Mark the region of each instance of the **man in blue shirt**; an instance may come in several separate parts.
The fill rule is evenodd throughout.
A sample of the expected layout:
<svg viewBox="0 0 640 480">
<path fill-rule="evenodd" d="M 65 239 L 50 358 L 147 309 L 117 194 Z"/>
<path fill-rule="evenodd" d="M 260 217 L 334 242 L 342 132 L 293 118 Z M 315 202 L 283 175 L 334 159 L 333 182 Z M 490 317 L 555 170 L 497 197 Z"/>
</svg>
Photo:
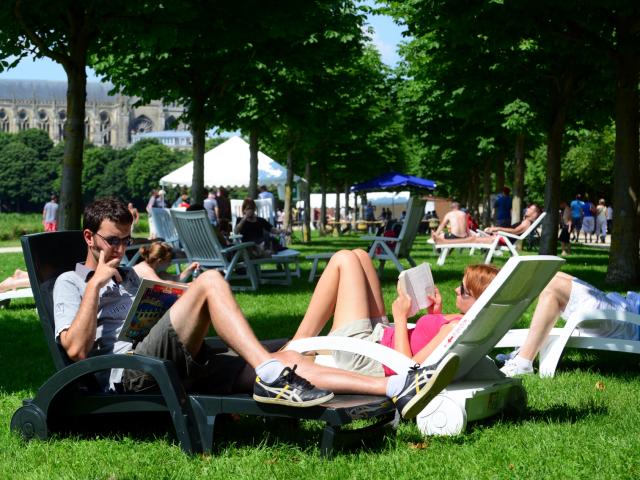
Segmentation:
<svg viewBox="0 0 640 480">
<path fill-rule="evenodd" d="M 511 219 L 512 199 L 510 196 L 510 189 L 505 186 L 502 193 L 499 193 L 494 203 L 495 214 L 496 218 L 496 227 L 511 227 Z"/>
<path fill-rule="evenodd" d="M 572 221 L 571 232 L 572 236 L 572 240 L 578 242 L 580 232 L 582 228 L 582 222 L 584 202 L 582 202 L 580 194 L 577 194 L 574 200 L 570 204 L 571 213 Z"/>
</svg>

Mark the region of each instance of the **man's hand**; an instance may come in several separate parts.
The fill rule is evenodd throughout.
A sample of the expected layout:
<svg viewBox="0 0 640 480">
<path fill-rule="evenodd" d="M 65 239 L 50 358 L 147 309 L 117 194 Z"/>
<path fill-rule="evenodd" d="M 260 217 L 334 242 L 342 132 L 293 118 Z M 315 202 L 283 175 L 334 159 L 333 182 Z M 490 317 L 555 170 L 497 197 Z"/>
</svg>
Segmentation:
<svg viewBox="0 0 640 480">
<path fill-rule="evenodd" d="M 115 258 L 106 263 L 104 250 L 100 250 L 97 267 L 93 276 L 89 282 L 92 283 L 99 289 L 103 287 L 114 277 L 117 283 L 123 282 L 121 276 L 117 269 L 120 262 L 120 258 Z"/>
</svg>

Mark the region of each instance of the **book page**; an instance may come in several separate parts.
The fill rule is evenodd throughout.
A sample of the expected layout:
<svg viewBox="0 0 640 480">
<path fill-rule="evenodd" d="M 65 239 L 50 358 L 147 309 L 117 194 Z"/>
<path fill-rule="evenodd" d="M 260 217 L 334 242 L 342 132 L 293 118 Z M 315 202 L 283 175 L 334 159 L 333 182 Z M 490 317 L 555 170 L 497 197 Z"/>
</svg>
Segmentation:
<svg viewBox="0 0 640 480">
<path fill-rule="evenodd" d="M 184 283 L 184 286 L 171 283 L 166 283 L 143 279 L 137 293 L 117 340 L 132 342 L 140 341 L 148 334 L 150 330 L 160 319 L 164 314 L 186 290 L 188 285 Z"/>
<path fill-rule="evenodd" d="M 409 316 L 413 316 L 420 310 L 428 308 L 432 303 L 427 297 L 435 294 L 435 287 L 429 264 L 423 263 L 415 267 L 401 272 L 398 279 L 398 285 L 401 291 L 405 293 L 411 297 L 412 302 Z"/>
</svg>

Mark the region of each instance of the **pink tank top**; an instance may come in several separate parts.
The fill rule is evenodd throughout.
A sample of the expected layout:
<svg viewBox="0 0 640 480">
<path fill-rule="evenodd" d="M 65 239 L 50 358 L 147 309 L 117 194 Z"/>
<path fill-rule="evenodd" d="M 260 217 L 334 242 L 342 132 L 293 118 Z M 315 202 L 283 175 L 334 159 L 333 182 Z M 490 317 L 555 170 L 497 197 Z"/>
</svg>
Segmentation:
<svg viewBox="0 0 640 480">
<path fill-rule="evenodd" d="M 442 327 L 452 321 L 459 320 L 463 315 L 454 316 L 448 319 L 443 314 L 428 314 L 419 318 L 414 329 L 408 331 L 411 354 L 414 355 L 420 351 L 425 346 L 437 335 Z M 381 344 L 393 349 L 394 347 L 395 327 L 388 327 L 384 329 L 382 338 L 380 341 Z M 383 366 L 386 377 L 396 373 L 387 367 Z"/>
</svg>

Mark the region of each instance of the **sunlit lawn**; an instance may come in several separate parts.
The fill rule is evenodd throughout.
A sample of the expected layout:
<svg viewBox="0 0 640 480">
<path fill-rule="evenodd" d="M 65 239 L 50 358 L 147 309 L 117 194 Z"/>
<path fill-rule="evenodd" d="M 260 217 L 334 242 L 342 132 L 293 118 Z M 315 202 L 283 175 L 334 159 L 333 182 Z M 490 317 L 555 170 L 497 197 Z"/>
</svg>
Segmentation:
<svg viewBox="0 0 640 480">
<path fill-rule="evenodd" d="M 529 396 L 528 410 L 519 418 L 498 418 L 469 425 L 465 434 L 451 438 L 423 438 L 413 424 L 404 424 L 377 449 L 340 453 L 330 461 L 319 458 L 319 426 L 306 422 L 292 432 L 288 424 L 275 424 L 252 418 L 243 418 L 225 431 L 225 438 L 215 455 L 190 457 L 183 454 L 171 435 L 133 434 L 109 435 L 96 438 L 55 437 L 47 442 L 34 441 L 26 444 L 9 432 L 9 420 L 23 398 L 30 397 L 53 370 L 32 301 L 21 301 L 0 312 L 0 422 L 0 478 L 398 478 L 639 478 L 640 470 L 639 356 L 569 351 L 562 359 L 557 377 L 543 380 L 534 375 L 523 379 Z M 302 277 L 291 288 L 267 287 L 256 293 L 237 294 L 238 301 L 260 338 L 290 336 L 305 311 L 313 286 L 306 281 L 311 263 L 303 263 Z M 442 268 L 435 265 L 436 257 L 423 238 L 418 236 L 414 250 L 416 260 L 430 262 L 438 285 L 443 293 L 446 311 L 454 309 L 454 290 L 468 261 L 481 262 L 481 255 L 454 254 Z M 577 247 L 563 269 L 604 288 L 607 251 Z M 294 245 L 305 254 L 367 245 L 355 237 L 315 239 L 311 246 Z M 21 254 L 1 254 L 0 277 L 23 265 Z M 388 265 L 382 282 L 388 308 L 394 296 L 396 272 Z M 531 308 L 518 326 L 526 326 L 530 320 Z M 595 386 L 601 381 L 605 389 Z"/>
</svg>

